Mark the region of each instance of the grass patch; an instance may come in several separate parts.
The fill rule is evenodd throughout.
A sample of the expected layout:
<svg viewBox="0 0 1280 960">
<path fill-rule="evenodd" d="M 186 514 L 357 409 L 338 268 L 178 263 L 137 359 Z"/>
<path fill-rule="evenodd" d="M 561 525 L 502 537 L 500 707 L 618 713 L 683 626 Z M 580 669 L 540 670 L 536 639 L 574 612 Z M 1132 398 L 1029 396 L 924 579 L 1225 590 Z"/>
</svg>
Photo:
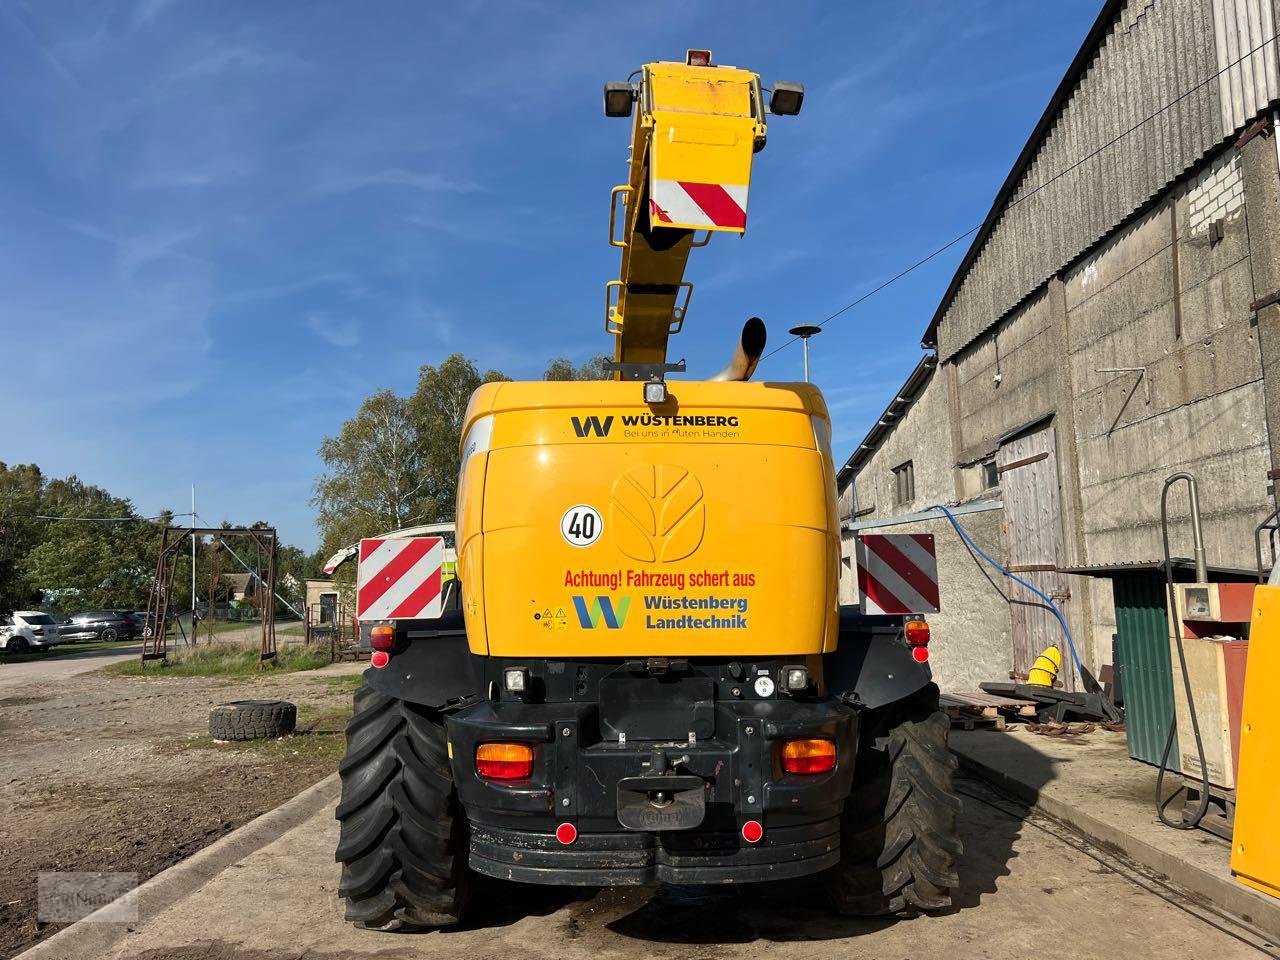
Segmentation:
<svg viewBox="0 0 1280 960">
<path fill-rule="evenodd" d="M 320 678 L 330 692 L 339 694 L 346 693 L 354 693 L 364 682 L 363 674 L 357 674 L 333 676 Z"/>
<path fill-rule="evenodd" d="M 203 676 L 250 677 L 270 673 L 283 673 L 315 669 L 330 664 L 330 653 L 328 647 L 310 647 L 292 644 L 280 647 L 274 660 L 260 664 L 258 647 L 235 644 L 204 643 L 194 647 L 184 647 L 172 653 L 166 665 L 161 666 L 155 661 L 149 662 L 144 669 L 140 660 L 131 660 L 107 666 L 102 670 L 113 675 L 154 677 L 177 676 Z"/>
<path fill-rule="evenodd" d="M 140 643 L 139 638 L 112 642 L 69 643 L 56 646 L 50 650 L 32 652 L 23 654 L 0 652 L 0 664 L 14 664 L 45 660 L 55 659 L 82 652 L 123 648 Z"/>
<path fill-rule="evenodd" d="M 302 706 L 294 734 L 281 738 L 230 742 L 218 742 L 205 735 L 169 740 L 158 745 L 157 749 L 167 755 L 199 750 L 209 750 L 225 752 L 241 752 L 250 751 L 278 762 L 306 762 L 314 760 L 324 760 L 336 767 L 344 755 L 346 746 L 345 727 L 352 714 L 351 707 L 315 711 Z"/>
<path fill-rule="evenodd" d="M 257 620 L 237 621 L 215 620 L 213 624 L 213 633 L 215 637 L 228 633 L 248 632 L 252 636 L 257 636 L 261 630 L 261 622 Z M 300 621 L 290 620 L 277 620 L 275 624 L 276 635 L 303 635 L 303 625 Z M 176 622 L 170 625 L 168 635 L 171 640 L 176 638 L 180 640 L 185 635 L 190 635 L 189 617 L 182 621 L 181 631 Z M 202 641 L 208 636 L 209 622 L 201 619 L 197 626 L 197 638 Z"/>
<path fill-rule="evenodd" d="M 341 729 L 310 732 L 298 732 L 282 738 L 229 742 L 216 742 L 206 735 L 172 741 L 157 748 L 168 754 L 177 754 L 192 751 L 213 751 L 231 753 L 252 752 L 279 763 L 296 762 L 306 762 L 318 759 L 331 763 L 335 770 L 344 755 L 346 743 L 344 734 Z"/>
</svg>

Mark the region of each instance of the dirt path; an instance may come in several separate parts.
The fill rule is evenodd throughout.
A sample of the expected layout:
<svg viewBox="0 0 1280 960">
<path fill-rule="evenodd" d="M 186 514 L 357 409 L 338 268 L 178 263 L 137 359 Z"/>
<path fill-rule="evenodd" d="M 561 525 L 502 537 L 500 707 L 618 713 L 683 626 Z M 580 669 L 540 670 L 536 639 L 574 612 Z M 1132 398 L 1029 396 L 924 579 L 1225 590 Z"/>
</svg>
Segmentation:
<svg viewBox="0 0 1280 960">
<path fill-rule="evenodd" d="M 828 958 L 947 958 L 951 960 L 1078 960 L 1095 957 L 1241 960 L 1263 957 L 1249 933 L 1175 892 L 1128 863 L 978 782 L 959 779 L 965 804 L 959 825 L 964 845 L 955 908 L 942 916 L 907 920 L 841 918 L 825 910 L 817 884 L 807 880 L 756 886 L 662 886 L 655 888 L 553 888 L 478 881 L 471 918 L 462 928 L 419 934 L 360 931 L 343 919 L 333 855 L 339 829 L 327 808 L 216 876 L 197 892 L 131 927 L 103 960 L 456 960 L 816 960 Z"/>
<path fill-rule="evenodd" d="M 31 685 L 66 678 L 96 670 L 103 666 L 138 656 L 141 650 L 140 643 L 116 648 L 64 653 L 62 647 L 55 648 L 54 652 L 43 657 L 20 663 L 0 663 L 0 699 L 14 691 L 21 691 Z"/>
<path fill-rule="evenodd" d="M 114 653 L 0 667 L 0 864 L 0 957 L 9 957 L 55 928 L 37 924 L 35 895 L 38 874 L 43 871 L 89 871 L 136 872 L 143 880 L 279 803 L 336 769 L 342 746 L 341 730 L 361 665 L 345 664 L 319 671 L 240 679 L 171 677 L 152 679 L 116 677 L 90 671 L 122 657 Z M 286 698 L 298 704 L 300 736 L 246 746 L 216 746 L 206 739 L 208 710 L 219 703 L 246 698 Z"/>
</svg>

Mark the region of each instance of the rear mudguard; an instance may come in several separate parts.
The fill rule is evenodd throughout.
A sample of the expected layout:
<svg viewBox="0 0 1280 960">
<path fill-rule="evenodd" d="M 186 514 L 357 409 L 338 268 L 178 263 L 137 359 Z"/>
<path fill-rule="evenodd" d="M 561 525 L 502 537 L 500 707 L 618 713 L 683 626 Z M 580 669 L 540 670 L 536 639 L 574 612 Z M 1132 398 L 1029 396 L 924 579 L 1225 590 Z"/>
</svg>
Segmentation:
<svg viewBox="0 0 1280 960">
<path fill-rule="evenodd" d="M 397 621 L 397 648 L 386 667 L 369 669 L 364 673 L 365 682 L 377 691 L 398 699 L 438 709 L 455 705 L 482 694 L 482 671 L 469 648 L 461 611 L 447 611 L 438 620 Z"/>
<path fill-rule="evenodd" d="M 840 631 L 837 651 L 824 655 L 824 673 L 826 688 L 831 695 L 840 696 L 866 709 L 874 709 L 908 697 L 931 682 L 932 675 L 928 665 L 916 662 L 903 636 L 902 617 L 862 615 L 857 607 L 842 606 L 840 610 Z"/>
</svg>

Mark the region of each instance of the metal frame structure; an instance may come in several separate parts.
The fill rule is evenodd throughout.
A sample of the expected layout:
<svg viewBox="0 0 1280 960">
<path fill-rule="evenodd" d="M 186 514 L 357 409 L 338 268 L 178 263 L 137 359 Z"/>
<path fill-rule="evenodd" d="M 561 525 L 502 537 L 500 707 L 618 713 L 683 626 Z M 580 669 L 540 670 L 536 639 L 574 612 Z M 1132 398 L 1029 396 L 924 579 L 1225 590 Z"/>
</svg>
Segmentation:
<svg viewBox="0 0 1280 960">
<path fill-rule="evenodd" d="M 274 610 L 275 606 L 278 541 L 276 528 L 227 527 L 171 527 L 164 528 L 153 581 L 148 600 L 146 628 L 141 659 L 143 666 L 149 661 L 167 662 L 169 624 L 176 618 L 171 609 L 177 562 L 182 547 L 188 539 L 209 536 L 221 539 L 230 536 L 250 537 L 257 549 L 258 561 L 255 575 L 264 586 L 266 602 L 261 607 L 260 665 L 277 657 Z M 215 558 L 212 584 L 216 584 L 219 564 Z M 195 644 L 197 635 L 197 625 L 193 623 L 190 641 Z M 211 585 L 210 598 L 210 614 L 213 608 L 213 590 Z M 213 637 L 211 624 L 209 638 Z"/>
</svg>

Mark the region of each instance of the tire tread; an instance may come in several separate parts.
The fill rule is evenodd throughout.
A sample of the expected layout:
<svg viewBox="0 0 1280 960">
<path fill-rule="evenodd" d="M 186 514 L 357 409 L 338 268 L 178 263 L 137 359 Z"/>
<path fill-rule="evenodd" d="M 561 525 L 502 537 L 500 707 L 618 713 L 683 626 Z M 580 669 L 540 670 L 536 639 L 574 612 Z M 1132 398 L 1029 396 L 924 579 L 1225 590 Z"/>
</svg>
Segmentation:
<svg viewBox="0 0 1280 960">
<path fill-rule="evenodd" d="M 828 896 L 836 910 L 847 915 L 880 916 L 934 912 L 951 907 L 951 891 L 959 884 L 955 864 L 963 848 L 955 826 L 961 803 L 951 784 L 958 763 L 947 747 L 950 719 L 938 709 L 938 690 L 932 683 L 909 700 L 892 708 L 895 712 L 883 725 L 882 745 L 864 742 L 855 765 L 855 784 L 843 814 L 842 861 L 824 876 Z"/>
<path fill-rule="evenodd" d="M 340 766 L 342 790 L 336 813 L 341 828 L 335 859 L 343 866 L 338 894 L 346 901 L 346 918 L 360 926 L 382 930 L 446 926 L 460 922 L 469 894 L 467 822 L 458 805 L 449 764 L 443 718 L 436 712 L 362 687 L 355 695 L 355 712 L 347 726 L 347 752 Z"/>
</svg>

